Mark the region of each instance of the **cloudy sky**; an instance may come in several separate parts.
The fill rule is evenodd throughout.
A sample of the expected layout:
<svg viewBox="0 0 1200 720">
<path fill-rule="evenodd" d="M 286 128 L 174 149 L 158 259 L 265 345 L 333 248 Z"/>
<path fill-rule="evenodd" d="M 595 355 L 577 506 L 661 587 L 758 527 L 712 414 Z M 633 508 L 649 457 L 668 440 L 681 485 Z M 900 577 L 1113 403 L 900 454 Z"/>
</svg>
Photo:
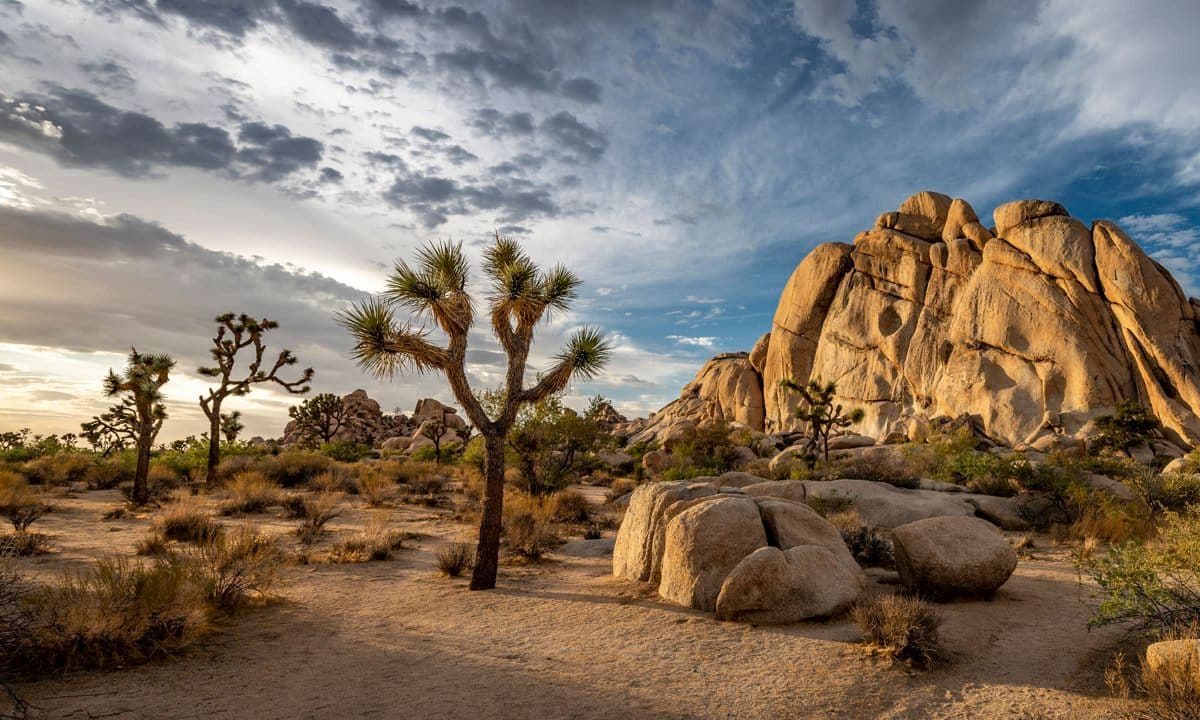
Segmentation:
<svg viewBox="0 0 1200 720">
<path fill-rule="evenodd" d="M 798 261 L 819 241 L 847 240 L 910 193 L 928 188 L 967 198 L 982 215 L 1019 196 L 1057 199 L 1082 219 L 1116 218 L 1196 295 L 1200 276 L 1192 259 L 1200 242 L 1200 48 L 1200 6 L 1187 0 L 1135 3 L 1112 0 L 829 0 L 761 3 L 720 0 L 486 0 L 459 4 L 416 0 L 0 0 L 0 427 L 65 432 L 104 407 L 99 380 L 126 348 L 171 352 L 181 363 L 167 390 L 173 415 L 164 439 L 201 430 L 198 366 L 205 358 L 212 317 L 227 310 L 269 316 L 283 325 L 272 337 L 317 370 L 316 389 L 341 393 L 362 387 L 390 410 L 425 396 L 452 399 L 437 377 L 371 380 L 347 361 L 349 341 L 330 318 L 337 307 L 380 289 L 390 264 L 427 240 L 460 239 L 474 255 L 494 229 L 521 238 L 537 259 L 575 267 L 586 282 L 575 311 L 542 328 L 533 365 L 540 368 L 572 327 L 593 322 L 613 333 L 618 351 L 606 375 L 570 389 L 574 399 L 599 392 L 633 415 L 667 403 L 712 353 L 746 349 L 769 327 L 779 290 Z M 292 397 L 260 390 L 240 401 L 252 434 L 277 435 Z M 495 344 L 480 332 L 471 357 L 477 386 L 497 385 Z"/>
</svg>

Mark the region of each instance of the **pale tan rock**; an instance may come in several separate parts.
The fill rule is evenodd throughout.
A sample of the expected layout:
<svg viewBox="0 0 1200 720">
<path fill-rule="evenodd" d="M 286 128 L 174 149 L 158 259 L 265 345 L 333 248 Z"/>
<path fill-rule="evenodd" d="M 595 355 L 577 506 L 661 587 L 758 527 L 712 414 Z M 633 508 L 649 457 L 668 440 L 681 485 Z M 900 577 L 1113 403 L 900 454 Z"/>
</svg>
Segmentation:
<svg viewBox="0 0 1200 720">
<path fill-rule="evenodd" d="M 1156 642 L 1151 644 L 1146 648 L 1145 663 L 1150 670 L 1159 671 L 1170 668 L 1188 668 L 1200 683 L 1200 639 L 1177 639 Z"/>
<path fill-rule="evenodd" d="M 996 527 L 981 519 L 964 517 L 937 517 L 911 523 L 894 528 L 891 533 L 897 570 L 904 585 L 911 590 L 939 597 L 962 595 L 990 596 L 1006 582 L 1016 568 L 1018 558 L 1015 551 Z"/>
<path fill-rule="evenodd" d="M 829 616 L 842 612 L 859 598 L 866 584 L 866 575 L 855 564 L 852 568 L 825 547 L 816 545 L 801 545 L 784 550 L 774 547 L 762 547 L 745 557 L 732 569 L 723 583 L 715 607 L 718 617 L 724 620 L 735 620 L 758 624 L 782 624 Z"/>
<path fill-rule="evenodd" d="M 392 450 L 399 451 L 406 450 L 412 442 L 412 438 L 407 437 L 398 436 L 389 438 L 382 442 L 380 446 L 382 450 Z"/>
<path fill-rule="evenodd" d="M 941 239 L 942 230 L 930 219 L 924 216 L 898 212 L 887 212 L 878 216 L 875 224 L 877 228 L 889 229 L 929 241 L 934 242 Z"/>
<path fill-rule="evenodd" d="M 1070 216 L 1065 208 L 1057 202 L 1038 200 L 1017 200 L 999 206 L 994 210 L 993 217 L 995 225 L 995 236 L 1005 238 L 1009 230 L 1029 220 L 1045 217 L 1058 216 Z"/>
<path fill-rule="evenodd" d="M 761 375 L 767 362 L 771 333 L 769 332 L 763 334 L 755 344 L 749 354 L 748 360 L 752 368 Z"/>
<path fill-rule="evenodd" d="M 838 561 L 858 570 L 858 566 L 838 530 L 828 521 L 804 503 L 780 498 L 762 497 L 754 499 L 759 509 L 769 545 L 785 550 L 802 545 L 817 545 L 829 550 Z"/>
<path fill-rule="evenodd" d="M 663 407 L 628 437 L 631 443 L 658 439 L 666 448 L 684 436 L 686 428 L 718 422 L 739 423 L 755 431 L 762 431 L 764 424 L 764 405 L 762 379 L 750 364 L 747 353 L 726 353 L 714 357 L 701 368 L 693 381 L 684 387 L 678 399 Z"/>
<path fill-rule="evenodd" d="M 722 495 L 691 506 L 673 518 L 667 526 L 659 592 L 661 597 L 677 604 L 705 611 L 713 611 L 722 585 L 729 574 L 740 561 L 755 550 L 768 544 L 756 504 L 749 498 Z"/>
<path fill-rule="evenodd" d="M 939 238 L 942 229 L 947 221 L 952 202 L 949 196 L 931 191 L 922 191 L 912 195 L 902 202 L 897 211 L 901 213 L 923 216 L 929 220 L 939 231 Z"/>
<path fill-rule="evenodd" d="M 829 439 L 828 447 L 830 451 L 871 447 L 876 445 L 875 438 L 863 435 L 853 434 L 847 434 L 833 437 Z"/>
<path fill-rule="evenodd" d="M 651 514 L 650 573 L 647 579 L 651 582 L 658 582 L 660 578 L 666 531 L 670 522 L 674 517 L 701 500 L 716 495 L 719 490 L 717 485 L 705 478 L 697 478 L 694 482 L 685 483 L 682 487 L 667 490 L 656 498 Z"/>
<path fill-rule="evenodd" d="M 642 464 L 645 469 L 653 471 L 658 470 L 666 466 L 670 460 L 670 454 L 664 450 L 656 450 L 647 452 L 643 455 Z"/>
<path fill-rule="evenodd" d="M 613 572 L 615 576 L 637 581 L 648 580 L 651 569 L 651 553 L 653 532 L 654 508 L 659 496 L 669 491 L 683 487 L 684 483 L 646 483 L 635 488 L 631 494 L 628 507 L 617 534 L 613 558 Z"/>
<path fill-rule="evenodd" d="M 964 200 L 957 198 L 950 203 L 948 208 L 945 223 L 942 229 L 941 239 L 948 243 L 960 238 L 969 237 L 963 232 L 966 225 L 979 225 L 979 220 L 973 208 Z"/>
</svg>

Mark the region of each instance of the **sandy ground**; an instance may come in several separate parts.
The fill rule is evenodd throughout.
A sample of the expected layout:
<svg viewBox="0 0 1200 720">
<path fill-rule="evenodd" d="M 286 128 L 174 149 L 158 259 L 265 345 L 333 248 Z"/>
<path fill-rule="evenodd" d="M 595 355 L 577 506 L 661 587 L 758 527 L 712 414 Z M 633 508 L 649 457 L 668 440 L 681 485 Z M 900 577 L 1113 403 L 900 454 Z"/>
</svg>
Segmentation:
<svg viewBox="0 0 1200 720">
<path fill-rule="evenodd" d="M 584 559 L 555 555 L 536 565 L 503 567 L 497 591 L 469 593 L 465 580 L 438 577 L 433 564 L 438 546 L 471 533 L 443 511 L 401 505 L 386 512 L 398 527 L 425 534 L 415 549 L 402 551 L 396 560 L 354 565 L 321 565 L 292 567 L 276 604 L 246 612 L 179 658 L 112 672 L 82 674 L 19 686 L 26 698 L 52 718 L 641 718 L 859 718 L 1032 719 L 1103 718 L 1107 706 L 1102 671 L 1123 638 L 1118 630 L 1086 632 L 1086 595 L 1064 550 L 1050 549 L 1026 560 L 993 601 L 944 604 L 943 636 L 951 661 L 928 671 L 915 671 L 865 653 L 849 620 L 765 628 L 729 623 L 660 602 L 649 587 L 612 578 L 608 558 Z M 129 553 L 151 520 L 150 516 L 100 523 L 100 513 L 118 504 L 115 493 L 93 492 L 63 500 L 35 528 L 53 536 L 54 554 L 21 561 L 35 575 L 52 574 L 111 552 Z M 343 534 L 362 524 L 369 512 L 357 506 L 332 524 Z M 265 515 L 254 521 L 284 533 L 295 523 Z"/>
</svg>

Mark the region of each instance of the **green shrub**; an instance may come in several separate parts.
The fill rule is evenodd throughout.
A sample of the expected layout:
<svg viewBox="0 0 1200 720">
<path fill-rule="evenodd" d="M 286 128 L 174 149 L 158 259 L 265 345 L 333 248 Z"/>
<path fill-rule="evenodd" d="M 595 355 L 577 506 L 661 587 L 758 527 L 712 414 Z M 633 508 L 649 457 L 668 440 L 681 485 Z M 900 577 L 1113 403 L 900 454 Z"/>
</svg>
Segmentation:
<svg viewBox="0 0 1200 720">
<path fill-rule="evenodd" d="M 132 456 L 128 457 L 117 457 L 97 460 L 87 470 L 83 479 L 88 488 L 94 490 L 105 490 L 119 487 L 123 483 L 133 483 L 135 469 Z"/>
<path fill-rule="evenodd" d="M 1123 452 L 1134 446 L 1147 442 L 1152 436 L 1153 431 L 1159 427 L 1157 419 L 1149 409 L 1133 401 L 1125 401 L 1118 403 L 1113 414 L 1095 418 L 1095 426 L 1098 432 L 1093 439 L 1093 447 L 1098 450 L 1109 449 Z"/>
<path fill-rule="evenodd" d="M 335 441 L 322 444 L 319 451 L 324 456 L 340 462 L 353 463 L 375 455 L 370 445 L 348 441 Z"/>
<path fill-rule="evenodd" d="M 1194 510 L 1186 514 L 1166 513 L 1157 538 L 1146 540 L 1132 540 L 1112 546 L 1104 554 L 1081 560 L 1081 567 L 1100 587 L 1100 602 L 1089 622 L 1092 627 L 1131 621 L 1138 628 L 1165 631 L 1184 626 L 1200 623 L 1200 511 Z"/>
<path fill-rule="evenodd" d="M 943 655 L 939 637 L 939 630 L 942 620 L 935 606 L 928 602 L 914 597 L 891 595 L 866 600 L 855 606 L 850 612 L 865 641 L 885 651 L 895 660 L 905 661 L 926 667 Z"/>
<path fill-rule="evenodd" d="M 1194 506 L 1200 506 L 1200 474 L 1182 473 L 1155 474 L 1147 472 L 1131 480 L 1126 480 L 1126 484 L 1145 501 L 1147 505 L 1157 512 L 1166 511 L 1185 511 Z"/>
<path fill-rule="evenodd" d="M 664 470 L 663 477 L 667 479 L 683 480 L 703 476 L 718 476 L 733 469 L 740 457 L 737 451 L 737 447 L 730 438 L 730 428 L 727 422 L 714 422 L 709 424 L 699 425 L 687 428 L 683 431 L 682 436 L 672 444 L 669 467 Z"/>
</svg>

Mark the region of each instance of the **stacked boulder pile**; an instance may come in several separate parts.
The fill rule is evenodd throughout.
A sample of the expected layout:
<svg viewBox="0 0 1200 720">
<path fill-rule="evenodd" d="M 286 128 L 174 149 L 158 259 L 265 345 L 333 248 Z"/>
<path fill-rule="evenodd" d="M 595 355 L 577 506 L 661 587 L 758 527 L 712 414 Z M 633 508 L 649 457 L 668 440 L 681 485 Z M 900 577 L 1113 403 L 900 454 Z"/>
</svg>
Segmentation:
<svg viewBox="0 0 1200 720">
<path fill-rule="evenodd" d="M 418 400 L 409 425 L 405 429 L 410 431 L 404 434 L 397 434 L 382 440 L 379 446 L 384 450 L 415 452 L 424 448 L 433 448 L 440 445 L 443 449 L 463 445 L 468 425 L 457 413 L 456 409 L 431 398 Z"/>
<path fill-rule="evenodd" d="M 1128 400 L 1148 407 L 1162 426 L 1156 437 L 1135 452 L 1142 458 L 1173 458 L 1200 441 L 1200 300 L 1187 297 L 1173 277 L 1109 220 L 1084 224 L 1056 202 L 1021 199 L 995 208 L 992 226 L 985 226 L 968 202 L 933 192 L 919 192 L 881 216 L 851 244 L 828 243 L 817 246 L 797 266 L 780 297 L 772 326 L 749 353 L 721 354 L 703 367 L 679 398 L 648 419 L 625 424 L 619 431 L 633 441 L 665 438 L 686 421 L 724 420 L 775 435 L 797 430 L 795 395 L 780 388 L 780 381 L 837 380 L 838 403 L 864 410 L 864 419 L 850 429 L 883 443 L 915 440 L 940 423 L 965 424 L 997 445 L 1043 451 L 1077 447 L 1095 435 L 1094 420 Z"/>
<path fill-rule="evenodd" d="M 852 555 L 838 530 L 805 503 L 764 493 L 762 485 L 734 486 L 747 481 L 743 473 L 731 473 L 729 478 L 707 478 L 700 482 L 658 482 L 636 488 L 615 541 L 612 570 L 617 577 L 655 584 L 663 599 L 698 610 L 716 613 L 719 618 L 760 624 L 789 623 L 839 614 L 856 602 L 872 583 Z M 993 595 L 1015 571 L 1017 556 L 1000 532 L 989 523 L 967 515 L 918 520 L 892 530 L 900 580 L 912 590 L 932 596 Z"/>
<path fill-rule="evenodd" d="M 362 389 L 358 389 L 342 397 L 344 417 L 341 427 L 332 438 L 337 442 L 352 442 L 374 446 L 384 439 L 393 436 L 412 432 L 414 426 L 412 420 L 403 414 L 390 415 L 382 412 L 381 406 Z M 281 444 L 285 446 L 302 443 L 304 439 L 294 421 L 290 421 L 284 428 Z"/>
</svg>

